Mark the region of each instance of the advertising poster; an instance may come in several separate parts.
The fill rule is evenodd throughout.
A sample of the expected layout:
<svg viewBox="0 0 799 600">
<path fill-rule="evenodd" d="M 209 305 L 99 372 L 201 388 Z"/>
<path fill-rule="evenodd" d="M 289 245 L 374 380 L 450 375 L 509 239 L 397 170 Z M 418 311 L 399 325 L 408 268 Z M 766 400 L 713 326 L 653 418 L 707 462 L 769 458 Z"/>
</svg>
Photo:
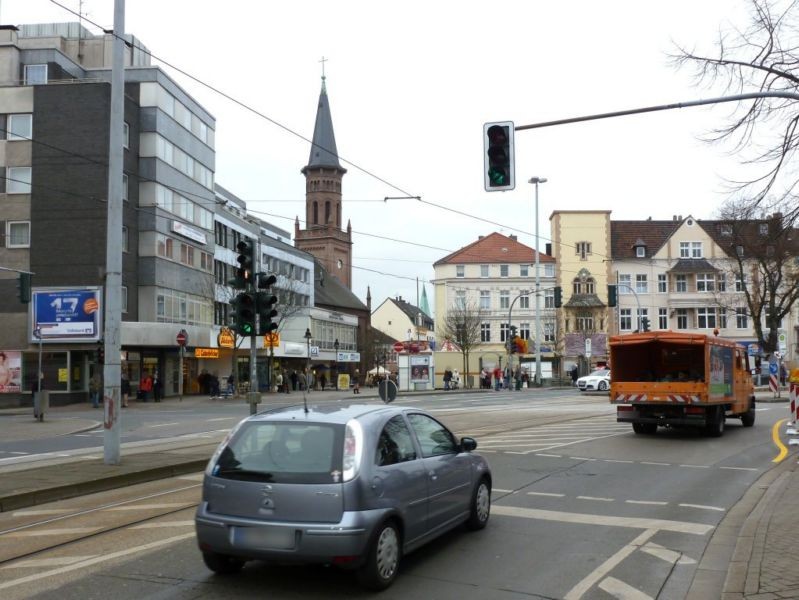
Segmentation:
<svg viewBox="0 0 799 600">
<path fill-rule="evenodd" d="M 710 351 L 710 368 L 709 391 L 711 395 L 728 397 L 732 395 L 733 359 L 733 348 L 717 346 L 711 346 Z"/>
<path fill-rule="evenodd" d="M 40 339 L 35 333 L 40 332 L 42 341 L 99 341 L 101 334 L 100 309 L 101 291 L 97 288 L 92 289 L 48 290 L 34 290 L 32 302 L 32 324 L 31 341 L 36 343 Z"/>
<path fill-rule="evenodd" d="M 430 366 L 430 357 L 426 356 L 412 356 L 410 359 L 410 367 L 411 371 L 410 380 L 413 384 L 413 382 L 425 383 L 430 381 L 429 364 Z"/>
<path fill-rule="evenodd" d="M 21 352 L 15 351 L 0 351 L 0 393 L 19 393 L 21 390 L 21 383 L 22 379 L 21 366 L 22 356 Z"/>
</svg>

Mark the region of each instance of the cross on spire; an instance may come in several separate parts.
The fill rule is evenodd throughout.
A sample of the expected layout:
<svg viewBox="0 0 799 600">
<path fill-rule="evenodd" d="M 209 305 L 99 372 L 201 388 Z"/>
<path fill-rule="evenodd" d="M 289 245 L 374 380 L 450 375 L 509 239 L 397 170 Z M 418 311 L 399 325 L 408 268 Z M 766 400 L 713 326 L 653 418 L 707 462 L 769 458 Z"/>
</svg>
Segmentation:
<svg viewBox="0 0 799 600">
<path fill-rule="evenodd" d="M 326 80 L 325 71 L 325 64 L 328 60 L 323 56 L 319 62 L 322 64 L 322 84 L 324 90 L 325 88 L 325 78 Z"/>
</svg>

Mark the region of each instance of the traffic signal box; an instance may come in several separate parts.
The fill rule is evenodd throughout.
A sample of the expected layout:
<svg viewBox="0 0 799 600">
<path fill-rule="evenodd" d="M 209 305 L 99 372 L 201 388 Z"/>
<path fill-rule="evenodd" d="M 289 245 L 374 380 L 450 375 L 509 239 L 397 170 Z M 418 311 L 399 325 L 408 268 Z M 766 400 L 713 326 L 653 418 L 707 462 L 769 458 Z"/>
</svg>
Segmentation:
<svg viewBox="0 0 799 600">
<path fill-rule="evenodd" d="M 19 273 L 17 282 L 18 296 L 21 303 L 29 303 L 31 300 L 31 281 L 32 275 L 29 273 Z"/>
<path fill-rule="evenodd" d="M 256 313 L 255 298 L 255 294 L 250 292 L 241 292 L 231 302 L 233 309 L 233 320 L 232 327 L 239 335 L 248 336 L 255 334 L 255 317 Z"/>
<path fill-rule="evenodd" d="M 554 288 L 554 307 L 559 309 L 562 305 L 562 287 L 558 286 Z"/>
<path fill-rule="evenodd" d="M 255 244 L 253 240 L 247 239 L 243 239 L 237 243 L 236 249 L 238 253 L 237 260 L 239 266 L 235 272 L 235 276 L 228 283 L 233 287 L 237 289 L 247 289 L 248 285 L 253 284 L 255 257 Z"/>
<path fill-rule="evenodd" d="M 267 290 L 277 281 L 275 275 L 267 275 L 263 273 L 258 273 L 258 289 L 263 291 L 256 292 L 256 309 L 259 316 L 257 335 L 263 335 L 268 334 L 277 329 L 278 324 L 273 322 L 274 317 L 277 317 L 278 313 L 274 307 L 277 302 L 277 297 Z"/>
<path fill-rule="evenodd" d="M 507 121 L 484 124 L 484 186 L 486 191 L 502 191 L 515 189 L 514 122 Z"/>
<path fill-rule="evenodd" d="M 608 307 L 617 307 L 617 285 L 611 284 L 607 286 Z"/>
</svg>

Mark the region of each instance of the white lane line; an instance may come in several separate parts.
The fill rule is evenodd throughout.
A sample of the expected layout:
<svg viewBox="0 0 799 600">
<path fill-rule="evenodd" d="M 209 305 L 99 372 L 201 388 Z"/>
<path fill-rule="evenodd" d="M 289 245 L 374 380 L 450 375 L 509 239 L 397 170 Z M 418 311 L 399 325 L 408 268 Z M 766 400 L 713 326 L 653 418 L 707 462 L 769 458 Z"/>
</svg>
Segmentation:
<svg viewBox="0 0 799 600">
<path fill-rule="evenodd" d="M 56 536 L 91 533 L 100 530 L 102 527 L 83 527 L 79 528 L 65 528 L 43 529 L 27 531 L 14 531 L 4 534 L 9 537 L 23 537 Z"/>
<path fill-rule="evenodd" d="M 169 508 L 172 508 L 184 506 L 188 506 L 196 504 L 195 502 L 180 502 L 178 503 L 163 503 L 141 504 L 137 504 L 111 507 L 103 510 L 106 511 L 124 511 L 145 510 Z"/>
<path fill-rule="evenodd" d="M 721 466 L 720 469 L 734 470 L 749 471 L 758 471 L 758 469 L 756 468 L 735 467 L 724 466 Z"/>
<path fill-rule="evenodd" d="M 565 494 L 560 493 L 556 493 L 534 492 L 527 492 L 527 495 L 536 496 L 556 497 L 560 498 L 565 497 Z"/>
<path fill-rule="evenodd" d="M 612 502 L 615 500 L 612 498 L 601 497 L 581 496 L 577 496 L 577 499 L 584 500 L 596 501 L 607 502 Z"/>
<path fill-rule="evenodd" d="M 66 513 L 71 512 L 71 509 L 35 509 L 33 510 L 28 510 L 16 511 L 12 513 L 12 517 L 35 516 L 44 516 L 62 514 Z"/>
<path fill-rule="evenodd" d="M 548 454 L 540 453 L 536 453 L 535 456 L 546 457 L 558 458 L 562 458 L 562 455 Z"/>
<path fill-rule="evenodd" d="M 696 560 L 686 556 L 681 553 L 668 549 L 658 544 L 650 542 L 642 546 L 641 550 L 666 562 L 673 564 L 685 565 L 696 564 Z"/>
<path fill-rule="evenodd" d="M 179 425 L 183 423 L 177 422 L 172 422 L 170 423 L 164 423 L 158 424 L 148 425 L 148 427 L 153 428 L 170 426 Z"/>
<path fill-rule="evenodd" d="M 685 503 L 681 503 L 677 506 L 691 508 L 724 512 L 726 509 L 722 507 L 718 507 L 705 505 L 701 505 Z"/>
<path fill-rule="evenodd" d="M 506 489 L 494 488 L 492 489 L 492 493 L 496 492 L 499 493 L 513 493 L 515 490 Z"/>
<path fill-rule="evenodd" d="M 193 527 L 195 524 L 194 520 L 185 520 L 183 521 L 165 521 L 161 522 L 145 523 L 128 528 L 136 530 L 141 529 L 153 529 L 175 527 Z"/>
<path fill-rule="evenodd" d="M 671 463 L 653 462 L 641 461 L 640 464 L 648 465 L 663 466 L 671 466 Z"/>
<path fill-rule="evenodd" d="M 612 577 L 607 577 L 599 583 L 598 587 L 619 600 L 653 600 L 652 597 L 622 581 Z"/>
<path fill-rule="evenodd" d="M 494 504 L 491 509 L 493 515 L 562 522 L 603 526 L 625 527 L 643 529 L 656 531 L 660 530 L 699 535 L 704 535 L 712 530 L 714 526 L 700 523 L 636 517 L 621 517 L 595 514 L 566 512 L 499 505 Z"/>
<path fill-rule="evenodd" d="M 702 465 L 684 464 L 680 464 L 679 467 L 692 468 L 707 469 L 711 467 L 708 465 Z"/>
<path fill-rule="evenodd" d="M 25 455 L 29 454 L 27 452 L 15 451 L 11 451 L 10 454 L 17 455 Z"/>
<path fill-rule="evenodd" d="M 564 600 L 579 600 L 587 592 L 608 573 L 626 558 L 657 533 L 657 529 L 647 529 L 628 544 L 622 548 L 586 577 L 573 588 L 564 596 Z"/>
<path fill-rule="evenodd" d="M 633 500 L 625 500 L 625 503 L 643 505 L 649 505 L 664 506 L 668 505 L 668 502 L 662 501 L 653 501 Z"/>
<path fill-rule="evenodd" d="M 630 464 L 634 464 L 635 461 L 629 460 L 623 460 L 607 459 L 603 459 L 605 463 L 606 462 L 613 463 Z"/>
<path fill-rule="evenodd" d="M 147 551 L 156 548 L 171 544 L 195 537 L 197 533 L 193 532 L 187 533 L 112 553 L 96 557 L 70 565 L 20 578 L 11 581 L 0 583 L 0 590 L 8 589 L 25 583 L 29 583 L 66 573 L 97 564 L 129 555 Z"/>
<path fill-rule="evenodd" d="M 181 476 L 177 478 L 181 480 L 196 481 L 202 481 L 204 478 L 204 473 L 196 473 L 196 474 Z"/>
<path fill-rule="evenodd" d="M 590 461 L 596 461 L 599 459 L 593 458 L 574 456 L 570 456 L 569 458 L 573 460 Z"/>
<path fill-rule="evenodd" d="M 235 419 L 239 419 L 239 417 L 223 417 L 225 418 L 221 418 L 207 419 L 206 422 L 225 421 Z"/>
<path fill-rule="evenodd" d="M 33 568 L 37 568 L 57 566 L 74 564 L 74 563 L 94 558 L 96 555 L 89 555 L 87 556 L 66 556 L 51 558 L 47 558 L 24 560 L 19 562 L 15 562 L 9 565 L 2 567 L 2 569 Z"/>
</svg>

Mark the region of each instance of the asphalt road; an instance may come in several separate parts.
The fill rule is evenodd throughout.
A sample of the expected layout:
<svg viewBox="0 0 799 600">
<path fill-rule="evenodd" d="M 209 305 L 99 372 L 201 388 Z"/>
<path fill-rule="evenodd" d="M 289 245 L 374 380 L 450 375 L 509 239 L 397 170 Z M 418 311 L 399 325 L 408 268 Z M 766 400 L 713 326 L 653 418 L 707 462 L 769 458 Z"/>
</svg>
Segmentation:
<svg viewBox="0 0 799 600">
<path fill-rule="evenodd" d="M 778 451 L 772 439 L 772 425 L 784 416 L 784 405 L 760 405 L 755 426 L 748 430 L 731 420 L 723 438 L 711 439 L 690 431 L 661 431 L 655 436 L 636 436 L 629 425 L 616 424 L 613 409 L 603 397 L 584 397 L 567 390 L 543 395 L 502 393 L 414 399 L 413 403 L 429 409 L 461 435 L 475 435 L 494 472 L 492 518 L 486 530 L 474 533 L 458 529 L 404 559 L 399 579 L 380 598 L 491 599 L 571 598 L 684 598 L 712 532 L 726 513 L 772 463 Z M 356 598 L 370 596 L 358 588 L 352 575 L 333 568 L 248 564 L 242 573 L 229 579 L 212 575 L 203 565 L 193 537 L 193 505 L 199 498 L 199 476 L 185 476 L 0 515 L 0 598 L 119 598 L 246 598 L 264 596 L 275 599 Z M 215 410 L 194 416 L 196 432 L 223 415 Z M 135 432 L 145 431 L 149 420 L 143 419 Z M 183 430 L 163 428 L 165 437 Z"/>
</svg>

